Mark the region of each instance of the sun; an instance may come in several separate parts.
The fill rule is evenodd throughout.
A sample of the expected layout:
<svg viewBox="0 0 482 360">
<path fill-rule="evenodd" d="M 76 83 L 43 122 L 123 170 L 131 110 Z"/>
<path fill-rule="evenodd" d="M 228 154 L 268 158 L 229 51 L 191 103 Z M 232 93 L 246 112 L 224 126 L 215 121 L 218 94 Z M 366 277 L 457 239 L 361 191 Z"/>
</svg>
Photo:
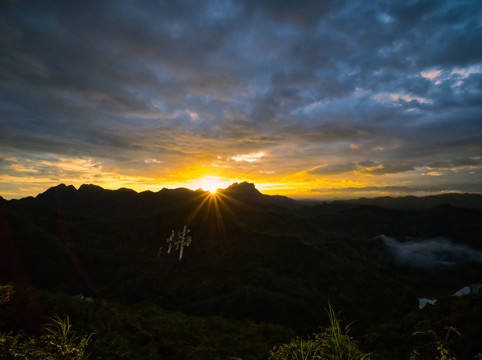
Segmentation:
<svg viewBox="0 0 482 360">
<path fill-rule="evenodd" d="M 195 182 L 197 187 L 199 187 L 205 191 L 209 191 L 210 193 L 214 195 L 217 191 L 218 189 L 223 187 L 224 184 L 221 178 L 214 176 L 207 176 L 199 179 Z"/>
<path fill-rule="evenodd" d="M 206 190 L 210 192 L 212 195 L 216 194 L 217 190 L 217 188 L 207 188 Z"/>
</svg>

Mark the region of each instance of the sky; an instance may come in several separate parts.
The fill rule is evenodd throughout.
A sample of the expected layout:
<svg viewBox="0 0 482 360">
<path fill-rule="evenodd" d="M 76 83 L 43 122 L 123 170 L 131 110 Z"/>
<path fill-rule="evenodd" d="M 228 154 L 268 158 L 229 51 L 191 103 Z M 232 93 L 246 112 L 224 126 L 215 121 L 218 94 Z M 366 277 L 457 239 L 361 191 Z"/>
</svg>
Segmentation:
<svg viewBox="0 0 482 360">
<path fill-rule="evenodd" d="M 41 1 L 1 0 L 0 5 L 0 195 L 7 199 L 33 196 L 60 183 L 79 185 L 89 182 L 110 189 L 125 187 L 138 191 L 182 187 L 192 188 L 226 187 L 233 182 L 250 181 L 263 193 L 320 199 L 437 194 L 447 192 L 482 192 L 482 4 L 481 0 L 371 1 L 268 0 L 146 1 L 124 0 L 88 1 Z"/>
</svg>

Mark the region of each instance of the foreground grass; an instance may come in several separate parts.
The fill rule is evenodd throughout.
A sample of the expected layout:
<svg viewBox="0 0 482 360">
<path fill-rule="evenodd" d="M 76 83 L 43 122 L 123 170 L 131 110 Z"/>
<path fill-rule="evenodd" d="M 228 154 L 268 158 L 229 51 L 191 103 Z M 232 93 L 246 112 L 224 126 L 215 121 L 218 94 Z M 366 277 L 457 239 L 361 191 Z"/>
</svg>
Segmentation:
<svg viewBox="0 0 482 360">
<path fill-rule="evenodd" d="M 348 335 L 349 329 L 349 325 L 342 327 L 340 321 L 337 316 L 331 305 L 329 305 L 328 314 L 330 322 L 330 326 L 306 340 L 299 337 L 293 339 L 288 343 L 273 349 L 270 353 L 269 360 L 312 360 L 316 359 L 333 360 L 359 360 L 370 359 L 370 354 L 363 353 L 359 348 L 359 343 Z"/>
</svg>

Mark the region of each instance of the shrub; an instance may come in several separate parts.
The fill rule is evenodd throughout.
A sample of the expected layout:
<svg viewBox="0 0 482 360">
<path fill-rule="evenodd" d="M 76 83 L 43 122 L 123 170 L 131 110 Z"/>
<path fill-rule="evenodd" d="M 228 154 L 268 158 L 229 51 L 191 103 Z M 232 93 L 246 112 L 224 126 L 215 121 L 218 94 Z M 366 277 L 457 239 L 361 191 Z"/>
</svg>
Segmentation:
<svg viewBox="0 0 482 360">
<path fill-rule="evenodd" d="M 52 323 L 46 326 L 44 334 L 39 337 L 26 337 L 21 334 L 4 333 L 0 333 L 0 360 L 15 359 L 27 360 L 31 359 L 44 360 L 82 360 L 87 359 L 86 348 L 90 342 L 93 334 L 87 336 L 77 337 L 72 334 L 68 315 L 63 319 L 58 316 L 51 318 Z"/>
<path fill-rule="evenodd" d="M 305 340 L 299 337 L 291 340 L 290 342 L 273 349 L 270 353 L 269 360 L 313 360 L 317 359 L 324 360 L 358 360 L 369 359 L 369 355 L 362 352 L 359 348 L 358 342 L 348 335 L 349 329 L 349 325 L 343 328 L 331 305 L 329 305 L 328 314 L 331 325 L 319 333 L 315 333 L 312 338 Z"/>
<path fill-rule="evenodd" d="M 422 335 L 427 336 L 430 340 L 425 342 L 425 346 L 422 348 L 413 350 L 411 355 L 410 360 L 415 360 L 429 358 L 434 358 L 437 360 L 455 360 L 456 358 L 452 356 L 447 348 L 447 344 L 449 341 L 450 337 L 454 335 L 461 336 L 461 335 L 457 329 L 451 326 L 447 326 L 444 328 L 445 332 L 445 336 L 441 336 L 433 330 L 423 331 L 418 331 L 413 333 L 412 335 Z"/>
</svg>

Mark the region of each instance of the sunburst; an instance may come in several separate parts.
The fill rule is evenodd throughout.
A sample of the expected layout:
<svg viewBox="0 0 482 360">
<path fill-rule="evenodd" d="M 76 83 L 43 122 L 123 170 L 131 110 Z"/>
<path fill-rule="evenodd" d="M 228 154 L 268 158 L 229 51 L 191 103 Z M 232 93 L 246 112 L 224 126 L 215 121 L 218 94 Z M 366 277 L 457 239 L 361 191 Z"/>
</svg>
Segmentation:
<svg viewBox="0 0 482 360">
<path fill-rule="evenodd" d="M 216 194 L 217 190 L 226 186 L 226 181 L 219 177 L 215 176 L 206 176 L 201 178 L 196 181 L 195 182 L 197 186 L 205 191 L 209 191 L 212 195 Z"/>
<path fill-rule="evenodd" d="M 212 195 L 216 194 L 217 190 L 218 190 L 217 186 L 215 187 L 208 187 L 206 190 L 210 192 Z"/>
<path fill-rule="evenodd" d="M 229 218 L 238 223 L 236 208 L 243 208 L 257 211 L 244 202 L 230 196 L 228 192 L 222 190 L 227 188 L 226 184 L 229 180 L 214 176 L 206 176 L 191 182 L 199 189 L 205 190 L 198 194 L 192 205 L 192 210 L 186 218 L 185 223 L 189 226 L 198 216 L 202 216 L 201 224 L 205 228 L 210 228 L 213 235 L 219 239 L 224 244 L 227 240 L 227 235 L 225 225 L 225 220 Z"/>
</svg>

